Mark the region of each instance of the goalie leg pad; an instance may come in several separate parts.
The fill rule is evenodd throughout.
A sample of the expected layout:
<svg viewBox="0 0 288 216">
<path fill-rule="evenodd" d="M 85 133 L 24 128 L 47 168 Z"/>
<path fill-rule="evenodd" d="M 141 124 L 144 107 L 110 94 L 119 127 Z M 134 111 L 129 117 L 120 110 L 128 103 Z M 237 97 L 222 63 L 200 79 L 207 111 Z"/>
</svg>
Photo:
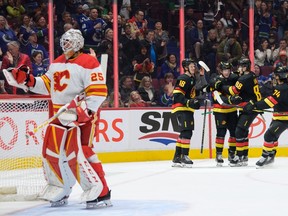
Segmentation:
<svg viewBox="0 0 288 216">
<path fill-rule="evenodd" d="M 45 136 L 44 141 L 42 152 L 43 158 L 43 165 L 46 178 L 47 182 L 46 186 L 40 195 L 40 198 L 51 201 L 51 203 L 61 200 L 65 197 L 69 197 L 73 186 L 76 182 L 74 177 L 67 163 L 67 160 L 65 152 L 65 146 L 67 134 L 67 129 L 58 125 L 50 124 L 47 128 Z"/>
<path fill-rule="evenodd" d="M 80 140 L 81 134 L 79 127 L 69 128 L 67 135 L 66 151 L 66 155 L 68 160 L 68 163 L 73 173 L 84 192 L 82 193 L 81 197 L 81 201 L 85 202 L 87 201 L 96 199 L 100 195 L 103 190 L 103 184 L 100 178 L 86 158 L 82 149 L 81 142 L 81 138 Z M 74 154 L 76 157 L 75 159 Z"/>
</svg>

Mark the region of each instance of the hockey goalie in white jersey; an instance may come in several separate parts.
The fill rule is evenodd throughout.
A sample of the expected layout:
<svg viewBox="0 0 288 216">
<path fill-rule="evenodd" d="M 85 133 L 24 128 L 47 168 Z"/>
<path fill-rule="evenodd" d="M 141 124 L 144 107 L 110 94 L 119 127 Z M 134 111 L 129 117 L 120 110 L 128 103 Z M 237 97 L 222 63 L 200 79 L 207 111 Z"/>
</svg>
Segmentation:
<svg viewBox="0 0 288 216">
<path fill-rule="evenodd" d="M 92 140 L 94 136 L 95 124 L 98 108 L 105 99 L 107 95 L 106 76 L 103 72 L 101 66 L 95 57 L 81 52 L 84 45 L 84 40 L 80 31 L 74 29 L 70 29 L 60 38 L 60 46 L 62 47 L 64 54 L 60 56 L 51 64 L 47 73 L 40 77 L 33 77 L 28 68 L 24 66 L 15 68 L 10 71 L 18 85 L 24 88 L 28 86 L 29 90 L 38 94 L 51 95 L 53 106 L 54 114 L 61 113 L 58 118 L 51 122 L 47 127 L 42 151 L 43 159 L 43 163 L 47 184 L 40 197 L 50 201 L 52 207 L 56 207 L 66 205 L 73 186 L 77 180 L 83 190 L 81 201 L 86 202 L 86 208 L 94 208 L 106 206 L 111 206 L 110 197 L 110 191 L 107 185 L 101 163 L 92 149 Z"/>
</svg>

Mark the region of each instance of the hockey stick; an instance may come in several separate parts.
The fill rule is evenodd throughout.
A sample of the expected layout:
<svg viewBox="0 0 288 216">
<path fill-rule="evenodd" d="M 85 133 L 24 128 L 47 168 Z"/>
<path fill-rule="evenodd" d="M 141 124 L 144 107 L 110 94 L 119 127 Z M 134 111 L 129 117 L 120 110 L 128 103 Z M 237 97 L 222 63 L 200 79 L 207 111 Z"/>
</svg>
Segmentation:
<svg viewBox="0 0 288 216">
<path fill-rule="evenodd" d="M 204 139 L 205 132 L 206 122 L 207 105 L 208 100 L 207 97 L 207 93 L 206 96 L 204 104 L 204 112 L 203 123 L 202 134 L 201 147 L 200 151 L 201 155 L 203 153 Z"/>
<path fill-rule="evenodd" d="M 210 69 L 205 62 L 201 61 L 199 61 L 198 64 L 208 72 L 210 72 Z"/>
<path fill-rule="evenodd" d="M 221 98 L 218 91 L 215 90 L 213 93 L 217 101 L 220 105 L 225 106 L 237 108 L 242 108 L 243 110 L 243 107 L 238 105 L 230 104 L 226 104 Z M 264 110 L 266 109 L 260 110 L 255 110 L 257 109 L 251 111 L 256 112 L 264 112 L 273 113 L 277 113 L 279 112 L 275 112 L 271 110 Z"/>
</svg>

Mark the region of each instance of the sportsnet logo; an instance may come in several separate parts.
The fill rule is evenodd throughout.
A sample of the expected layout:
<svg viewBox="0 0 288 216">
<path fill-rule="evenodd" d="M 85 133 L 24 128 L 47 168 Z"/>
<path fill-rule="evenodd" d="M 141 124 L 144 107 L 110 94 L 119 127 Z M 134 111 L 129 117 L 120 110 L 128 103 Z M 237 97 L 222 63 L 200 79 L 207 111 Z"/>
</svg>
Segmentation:
<svg viewBox="0 0 288 216">
<path fill-rule="evenodd" d="M 149 141 L 154 142 L 160 143 L 166 145 L 168 145 L 172 143 L 176 143 L 177 137 L 178 139 L 179 134 L 176 134 L 164 132 L 160 132 L 158 133 L 154 133 L 143 136 L 138 138 L 140 140 L 144 139 L 148 139 Z"/>
<path fill-rule="evenodd" d="M 174 115 L 170 112 L 165 112 L 161 113 L 156 111 L 150 111 L 152 112 L 147 112 L 142 115 L 141 117 L 141 121 L 143 125 L 139 127 L 140 132 L 144 133 L 145 135 L 138 138 L 138 140 L 143 140 L 147 139 L 147 140 L 165 145 L 168 145 L 172 143 L 176 143 L 176 141 L 179 135 L 177 132 L 179 132 L 179 129 L 177 120 L 175 115 Z M 174 132 L 169 132 L 172 131 Z"/>
</svg>

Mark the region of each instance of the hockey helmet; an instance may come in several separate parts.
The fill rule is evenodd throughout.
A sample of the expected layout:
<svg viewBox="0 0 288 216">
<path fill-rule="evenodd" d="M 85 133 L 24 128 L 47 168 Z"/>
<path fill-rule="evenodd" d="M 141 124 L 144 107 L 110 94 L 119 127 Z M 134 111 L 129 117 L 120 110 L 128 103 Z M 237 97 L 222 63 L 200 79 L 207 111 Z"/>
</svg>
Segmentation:
<svg viewBox="0 0 288 216">
<path fill-rule="evenodd" d="M 279 77 L 279 80 L 286 81 L 287 81 L 288 75 L 287 71 L 287 67 L 283 66 L 279 66 L 278 68 L 277 66 L 274 72 L 274 75 Z"/>
<path fill-rule="evenodd" d="M 193 59 L 187 58 L 182 61 L 182 66 L 183 68 L 187 67 L 192 63 L 196 64 L 195 63 L 195 61 Z"/>
<path fill-rule="evenodd" d="M 240 60 L 239 58 L 238 65 L 239 66 L 246 67 L 247 70 L 250 70 L 251 62 L 248 58 L 241 58 Z"/>
<path fill-rule="evenodd" d="M 230 69 L 232 69 L 232 64 L 228 62 L 221 61 L 219 67 L 221 70 Z"/>
<path fill-rule="evenodd" d="M 68 53 L 68 52 L 72 51 L 76 52 L 83 48 L 84 44 L 84 39 L 80 30 L 74 29 L 70 29 L 62 35 L 60 41 L 60 45 L 64 53 Z"/>
</svg>

